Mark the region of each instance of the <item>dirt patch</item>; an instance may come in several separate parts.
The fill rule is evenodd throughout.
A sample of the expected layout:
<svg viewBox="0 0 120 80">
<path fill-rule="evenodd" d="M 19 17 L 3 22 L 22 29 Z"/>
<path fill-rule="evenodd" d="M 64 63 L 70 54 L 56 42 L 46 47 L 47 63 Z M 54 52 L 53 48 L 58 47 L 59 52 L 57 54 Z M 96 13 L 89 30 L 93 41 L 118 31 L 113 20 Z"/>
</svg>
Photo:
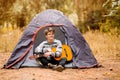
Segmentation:
<svg viewBox="0 0 120 80">
<path fill-rule="evenodd" d="M 112 57 L 107 58 L 100 56 L 103 58 L 97 57 L 101 55 L 96 55 L 97 60 L 98 58 L 99 63 L 103 65 L 105 67 L 101 68 L 97 68 L 83 69 L 66 69 L 62 72 L 59 72 L 48 69 L 38 68 L 28 68 L 12 69 L 0 69 L 0 80 L 119 80 L 120 78 L 120 66 L 119 68 L 120 64 L 120 60 L 116 59 L 112 59 Z M 10 55 L 10 53 L 0 53 L 0 66 L 2 67 L 5 62 L 6 62 Z"/>
</svg>

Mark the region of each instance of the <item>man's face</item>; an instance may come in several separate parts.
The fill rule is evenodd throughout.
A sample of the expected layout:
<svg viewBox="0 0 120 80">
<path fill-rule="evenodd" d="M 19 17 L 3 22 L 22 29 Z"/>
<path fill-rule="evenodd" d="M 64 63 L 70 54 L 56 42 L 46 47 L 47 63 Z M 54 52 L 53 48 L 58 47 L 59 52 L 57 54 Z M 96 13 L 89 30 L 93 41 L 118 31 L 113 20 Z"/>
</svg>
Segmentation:
<svg viewBox="0 0 120 80">
<path fill-rule="evenodd" d="M 54 34 L 51 30 L 51 32 L 48 32 L 46 36 L 47 40 L 54 40 Z"/>
</svg>

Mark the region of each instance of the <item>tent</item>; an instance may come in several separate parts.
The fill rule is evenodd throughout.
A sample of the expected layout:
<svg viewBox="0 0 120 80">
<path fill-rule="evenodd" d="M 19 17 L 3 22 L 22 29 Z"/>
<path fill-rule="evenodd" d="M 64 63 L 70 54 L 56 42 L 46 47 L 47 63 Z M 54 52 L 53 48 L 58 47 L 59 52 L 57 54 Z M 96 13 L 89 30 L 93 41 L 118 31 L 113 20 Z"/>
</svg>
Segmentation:
<svg viewBox="0 0 120 80">
<path fill-rule="evenodd" d="M 53 27 L 54 28 L 56 32 L 54 37 L 62 41 L 63 44 L 65 44 L 69 45 L 73 53 L 73 58 L 71 62 L 65 65 L 67 67 L 87 68 L 93 67 L 97 65 L 98 65 L 98 63 L 93 54 L 88 44 L 82 35 L 66 16 L 61 12 L 57 10 L 49 9 L 47 10 L 42 12 L 36 15 L 28 25 L 23 34 L 21 38 L 16 46 L 13 51 L 12 54 L 5 65 L 4 64 L 4 68 L 8 69 L 13 68 L 18 68 L 26 66 L 35 67 L 39 67 L 40 65 L 35 61 L 37 60 L 31 60 L 30 61 L 29 56 L 32 55 L 36 46 L 45 39 L 43 32 L 44 29 L 49 27 Z"/>
</svg>

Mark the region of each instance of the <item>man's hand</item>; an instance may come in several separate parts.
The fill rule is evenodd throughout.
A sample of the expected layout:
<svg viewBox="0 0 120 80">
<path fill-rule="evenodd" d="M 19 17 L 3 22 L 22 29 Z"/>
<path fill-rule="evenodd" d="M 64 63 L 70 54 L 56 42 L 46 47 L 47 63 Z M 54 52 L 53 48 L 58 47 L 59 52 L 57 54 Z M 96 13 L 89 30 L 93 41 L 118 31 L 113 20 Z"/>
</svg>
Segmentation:
<svg viewBox="0 0 120 80">
<path fill-rule="evenodd" d="M 40 55 L 34 54 L 28 58 L 30 58 L 30 60 L 35 59 L 40 57 L 38 56 Z"/>
<path fill-rule="evenodd" d="M 46 52 L 46 54 L 45 52 L 43 56 L 47 58 L 48 57 L 50 56 L 52 52 Z"/>
</svg>

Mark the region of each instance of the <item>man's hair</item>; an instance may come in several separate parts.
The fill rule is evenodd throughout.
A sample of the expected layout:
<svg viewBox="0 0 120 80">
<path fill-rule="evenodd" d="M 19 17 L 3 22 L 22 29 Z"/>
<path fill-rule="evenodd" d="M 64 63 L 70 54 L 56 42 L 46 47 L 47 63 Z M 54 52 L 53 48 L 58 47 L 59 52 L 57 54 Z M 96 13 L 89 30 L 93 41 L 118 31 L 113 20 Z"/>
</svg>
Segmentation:
<svg viewBox="0 0 120 80">
<path fill-rule="evenodd" d="M 55 31 L 52 27 L 50 27 L 44 30 L 44 34 L 47 35 L 49 31 L 50 32 L 53 32 L 54 35 Z"/>
</svg>

